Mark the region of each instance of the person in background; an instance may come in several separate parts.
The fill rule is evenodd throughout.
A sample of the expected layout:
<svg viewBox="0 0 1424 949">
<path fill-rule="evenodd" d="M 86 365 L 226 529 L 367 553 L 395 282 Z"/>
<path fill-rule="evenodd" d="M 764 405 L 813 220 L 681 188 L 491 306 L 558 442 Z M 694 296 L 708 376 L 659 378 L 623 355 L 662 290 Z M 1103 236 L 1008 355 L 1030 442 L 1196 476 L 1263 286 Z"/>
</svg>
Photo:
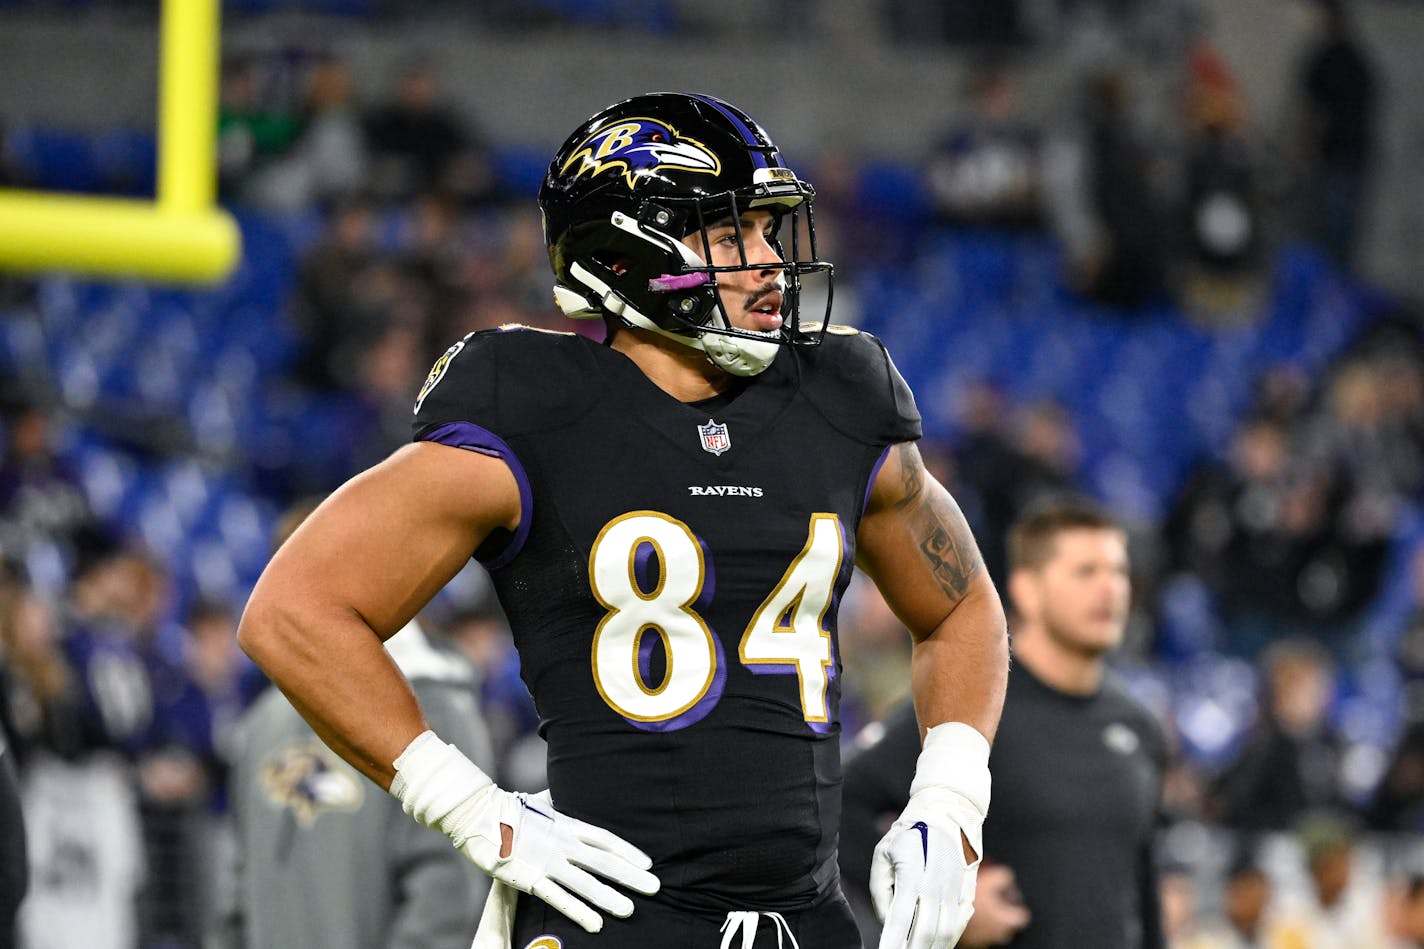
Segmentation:
<svg viewBox="0 0 1424 949">
<path fill-rule="evenodd" d="M 1310 230 L 1335 262 L 1348 270 L 1355 266 L 1364 211 L 1375 158 L 1380 91 L 1376 68 L 1354 29 L 1346 0 L 1318 0 L 1316 38 L 1305 54 L 1298 85 L 1304 101 L 1305 119 L 1301 142 L 1312 216 Z"/>
<path fill-rule="evenodd" d="M 145 848 L 139 787 L 139 761 L 157 745 L 158 716 L 151 670 L 130 621 L 137 594 L 127 586 L 126 563 L 132 553 L 110 532 L 96 525 L 77 534 L 78 557 L 65 603 L 58 613 L 37 596 L 27 599 L 19 620 L 19 638 L 29 656 L 31 696 L 38 704 L 31 724 L 34 745 L 25 748 L 24 800 L 30 852 L 31 886 L 21 913 L 21 936 L 26 949 L 58 949 L 81 945 L 95 949 L 134 949 L 143 926 L 138 900 L 147 878 L 148 856 Z"/>
<path fill-rule="evenodd" d="M 1397 665 L 1404 678 L 1406 702 L 1403 719 L 1389 755 L 1389 761 L 1365 811 L 1366 820 L 1373 831 L 1424 834 L 1424 542 L 1411 555 L 1406 579 L 1407 601 L 1390 633 Z"/>
<path fill-rule="evenodd" d="M 360 774 L 326 747 L 282 693 L 270 687 L 241 720 L 229 785 L 237 856 L 206 946 L 213 949 L 468 949 L 489 880 L 459 852 L 403 815 L 398 800 L 375 791 Z M 475 671 L 461 656 L 431 639 L 414 620 L 386 642 L 386 652 L 407 677 L 432 724 L 482 767 L 492 768 L 493 756 L 477 705 Z M 315 506 L 303 501 L 287 511 L 277 527 L 278 548 Z"/>
<path fill-rule="evenodd" d="M 17 945 L 17 919 L 20 905 L 28 888 L 29 872 L 24 819 L 18 775 L 12 750 L 13 738 L 10 669 L 15 660 L 13 654 L 15 606 L 24 590 L 19 570 L 0 552 L 0 840 L 5 844 L 0 850 L 0 949 L 14 949 Z"/>
<path fill-rule="evenodd" d="M 925 170 L 925 183 L 940 221 L 952 226 L 1036 230 L 1042 227 L 1040 134 L 1023 115 L 1017 79 L 1006 67 L 994 65 L 981 69 L 972 81 L 971 95 L 974 111 L 969 118 L 951 128 L 932 149 Z"/>
<path fill-rule="evenodd" d="M 387 99 L 366 113 L 362 122 L 370 155 L 369 181 L 373 195 L 380 201 L 408 204 L 424 192 L 443 193 L 465 208 L 486 204 L 494 198 L 495 183 L 487 144 L 482 141 L 475 128 L 441 100 L 440 76 L 427 58 L 407 63 L 401 70 Z"/>
<path fill-rule="evenodd" d="M 73 560 L 77 540 L 93 517 L 74 461 L 63 449 L 63 418 L 54 404 L 35 394 L 0 391 L 0 550 L 24 567 L 28 583 L 47 596 L 59 596 L 65 581 L 63 567 Z"/>
<path fill-rule="evenodd" d="M 1183 246 L 1177 251 L 1181 300 L 1195 318 L 1211 326 L 1252 319 L 1261 306 L 1260 293 L 1267 247 L 1264 233 L 1263 198 L 1257 159 L 1252 143 L 1246 99 L 1226 58 L 1203 34 L 1188 47 L 1181 106 L 1183 121 L 1182 190 L 1178 214 Z"/>
<path fill-rule="evenodd" d="M 1262 657 L 1264 692 L 1259 717 L 1248 732 L 1240 753 L 1218 780 L 1208 803 L 1214 817 L 1227 826 L 1247 831 L 1290 830 L 1303 816 L 1316 809 L 1348 809 L 1344 779 L 1345 740 L 1329 719 L 1335 684 L 1334 666 L 1327 652 L 1314 641 L 1295 639 L 1274 643 Z"/>
<path fill-rule="evenodd" d="M 237 200 L 272 213 L 296 214 L 315 206 L 326 206 L 360 191 L 364 185 L 368 157 L 365 138 L 355 100 L 354 80 L 349 62 L 338 56 L 324 56 L 314 59 L 307 68 L 298 132 L 288 148 L 280 155 L 248 174 Z"/>
<path fill-rule="evenodd" d="M 210 786 L 221 798 L 229 748 L 236 721 L 251 698 L 243 692 L 243 677 L 247 670 L 245 660 L 235 642 L 237 611 L 225 601 L 200 598 L 187 609 L 185 616 L 184 664 L 194 688 L 200 695 L 206 729 L 204 763 L 210 768 Z"/>
<path fill-rule="evenodd" d="M 375 290 L 383 283 L 374 277 L 382 265 L 377 239 L 377 217 L 370 201 L 355 195 L 338 202 L 329 210 L 323 233 L 301 254 L 291 311 L 299 352 L 293 374 L 300 383 L 320 391 L 348 391 L 354 389 L 362 356 L 389 321 L 385 298 Z"/>
<path fill-rule="evenodd" d="M 28 888 L 28 872 L 26 835 L 17 773 L 4 729 L 0 729 L 0 838 L 5 841 L 3 857 L 0 857 L 0 949 L 13 949 L 16 945 L 16 921 L 20 905 Z M 4 700 L 3 684 L 0 684 L 0 701 Z"/>
<path fill-rule="evenodd" d="M 1126 532 L 1111 515 L 1092 502 L 1072 495 L 1043 498 L 1020 516 L 1008 533 L 1008 587 L 1014 620 L 1013 657 L 1004 712 L 989 764 L 996 777 L 996 802 L 984 826 L 984 866 L 975 895 L 975 912 L 960 944 L 967 947 L 1006 945 L 1021 949 L 1160 949 L 1163 945 L 1154 844 L 1168 743 L 1159 724 L 1108 669 L 1107 658 L 1122 641 L 1130 599 Z M 885 814 L 894 814 L 908 793 L 916 734 L 913 715 L 904 707 L 887 719 L 882 736 L 847 763 L 840 867 L 848 888 L 867 886 L 868 843 Z"/>
<path fill-rule="evenodd" d="M 1313 949 L 1393 949 L 1385 925 L 1387 903 L 1381 868 L 1368 859 L 1359 839 L 1355 819 L 1344 811 L 1316 810 L 1303 815 L 1294 829 L 1304 858 L 1308 885 L 1303 891 L 1281 892 L 1272 909 L 1268 946 L 1304 946 Z"/>
<path fill-rule="evenodd" d="M 1226 870 L 1220 909 L 1207 918 L 1192 920 L 1181 938 L 1171 943 L 1173 949 L 1273 949 L 1267 915 L 1274 887 L 1268 875 L 1250 850 L 1243 848 Z"/>
<path fill-rule="evenodd" d="M 1164 302 L 1168 289 L 1169 229 L 1164 201 L 1159 193 L 1156 149 L 1139 123 L 1134 106 L 1135 82 L 1124 68 L 1108 67 L 1091 75 L 1085 83 L 1083 108 L 1072 124 L 1045 146 L 1044 184 L 1046 205 L 1054 232 L 1064 245 L 1067 283 L 1088 300 L 1129 312 Z"/>
<path fill-rule="evenodd" d="M 218 167 L 218 194 L 221 201 L 230 202 L 242 194 L 250 178 L 259 173 L 269 164 L 279 160 L 293 147 L 301 132 L 300 120 L 267 95 L 268 79 L 260 59 L 252 56 L 236 55 L 224 61 L 221 70 L 216 148 Z"/>
<path fill-rule="evenodd" d="M 1005 546 L 1008 530 L 1020 513 L 1044 497 L 1071 492 L 1076 484 L 1081 451 L 1079 435 L 1066 408 L 1050 400 L 1040 400 L 1028 405 L 1016 405 L 998 385 L 986 380 L 976 380 L 965 388 L 956 411 L 962 434 L 955 453 L 957 478 L 962 494 L 961 505 L 970 510 L 989 574 L 998 587 L 1003 588 L 1007 574 Z"/>
</svg>

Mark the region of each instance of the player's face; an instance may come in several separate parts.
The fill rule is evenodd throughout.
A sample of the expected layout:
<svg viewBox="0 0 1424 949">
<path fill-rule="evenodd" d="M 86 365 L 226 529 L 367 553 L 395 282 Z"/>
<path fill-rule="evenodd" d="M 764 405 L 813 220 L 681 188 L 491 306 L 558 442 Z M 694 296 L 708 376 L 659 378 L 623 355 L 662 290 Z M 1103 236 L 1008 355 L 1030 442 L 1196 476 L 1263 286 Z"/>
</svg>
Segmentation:
<svg viewBox="0 0 1424 949">
<path fill-rule="evenodd" d="M 1047 633 L 1062 646 L 1079 653 L 1102 654 L 1116 648 L 1121 642 L 1130 603 L 1129 568 L 1125 537 L 1119 530 L 1084 528 L 1064 531 L 1057 536 L 1052 557 L 1036 572 L 1038 617 Z"/>
<path fill-rule="evenodd" d="M 712 258 L 706 262 L 712 266 L 743 266 L 742 251 L 744 247 L 747 264 L 754 265 L 751 269 L 719 273 L 717 277 L 722 302 L 732 326 L 738 329 L 766 332 L 779 329 L 782 324 L 783 287 L 782 260 L 771 243 L 774 225 L 772 213 L 766 210 L 750 210 L 742 214 L 739 220 L 726 219 L 707 228 L 706 235 Z M 701 232 L 694 232 L 682 240 L 700 257 L 707 253 Z"/>
</svg>

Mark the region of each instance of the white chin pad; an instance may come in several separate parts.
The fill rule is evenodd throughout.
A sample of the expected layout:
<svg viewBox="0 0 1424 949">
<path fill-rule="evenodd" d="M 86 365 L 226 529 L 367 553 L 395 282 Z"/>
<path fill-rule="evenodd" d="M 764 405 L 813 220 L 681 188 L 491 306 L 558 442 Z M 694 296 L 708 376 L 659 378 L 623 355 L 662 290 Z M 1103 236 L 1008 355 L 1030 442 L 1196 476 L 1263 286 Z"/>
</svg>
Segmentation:
<svg viewBox="0 0 1424 949">
<path fill-rule="evenodd" d="M 774 360 L 780 347 L 780 343 L 773 339 L 761 340 L 752 339 L 742 336 L 733 336 L 716 333 L 705 333 L 700 339 L 701 347 L 712 362 L 724 371 L 737 376 L 754 376 L 765 370 Z"/>
</svg>

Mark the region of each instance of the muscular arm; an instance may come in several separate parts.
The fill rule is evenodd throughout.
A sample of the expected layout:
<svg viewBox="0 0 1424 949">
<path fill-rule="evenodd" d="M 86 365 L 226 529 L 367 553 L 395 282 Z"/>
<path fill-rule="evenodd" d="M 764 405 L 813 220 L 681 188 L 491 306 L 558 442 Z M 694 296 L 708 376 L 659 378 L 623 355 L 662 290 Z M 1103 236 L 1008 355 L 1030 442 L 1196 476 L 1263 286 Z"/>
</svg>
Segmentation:
<svg viewBox="0 0 1424 949">
<path fill-rule="evenodd" d="M 516 528 L 520 516 L 518 488 L 508 468 L 497 458 L 432 443 L 418 443 L 401 448 L 388 459 L 348 482 L 327 499 L 279 549 L 254 588 L 237 633 L 240 644 L 333 750 L 382 787 L 390 787 L 394 759 L 428 726 L 412 691 L 382 645 L 455 575 L 493 528 Z"/>
<path fill-rule="evenodd" d="M 1008 652 L 1005 615 L 966 521 L 950 494 L 927 472 L 913 442 L 893 446 L 872 487 L 869 503 L 857 534 L 858 561 L 914 638 L 911 687 L 921 730 L 950 720 L 969 724 L 992 742 L 1000 716 L 1007 682 Z"/>
</svg>

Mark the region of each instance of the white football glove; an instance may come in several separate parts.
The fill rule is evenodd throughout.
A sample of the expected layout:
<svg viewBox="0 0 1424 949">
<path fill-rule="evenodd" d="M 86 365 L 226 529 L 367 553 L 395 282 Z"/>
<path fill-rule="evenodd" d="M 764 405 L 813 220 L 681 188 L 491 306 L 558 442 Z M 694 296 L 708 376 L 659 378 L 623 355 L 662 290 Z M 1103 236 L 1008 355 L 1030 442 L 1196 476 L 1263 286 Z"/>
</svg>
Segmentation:
<svg viewBox="0 0 1424 949">
<path fill-rule="evenodd" d="M 443 742 L 428 730 L 416 738 L 394 762 L 397 773 L 389 791 L 401 801 L 405 811 L 424 824 L 445 833 L 467 858 L 497 880 L 542 899 L 591 933 L 602 929 L 603 918 L 588 904 L 619 917 L 628 917 L 635 907 L 631 899 L 595 877 L 594 873 L 639 893 L 652 894 L 659 889 L 659 880 L 650 872 L 651 858 L 613 833 L 556 812 L 546 794 L 532 795 L 503 791 L 456 747 Z M 510 845 L 506 856 L 500 856 L 507 827 Z"/>
<path fill-rule="evenodd" d="M 982 859 L 982 825 L 990 797 L 989 743 L 975 728 L 952 721 L 929 729 L 918 762 L 908 804 L 874 851 L 869 886 L 877 913 L 884 922 L 879 949 L 948 949 L 957 943 L 972 913 L 979 859 L 966 865 L 960 833 Z"/>
</svg>

